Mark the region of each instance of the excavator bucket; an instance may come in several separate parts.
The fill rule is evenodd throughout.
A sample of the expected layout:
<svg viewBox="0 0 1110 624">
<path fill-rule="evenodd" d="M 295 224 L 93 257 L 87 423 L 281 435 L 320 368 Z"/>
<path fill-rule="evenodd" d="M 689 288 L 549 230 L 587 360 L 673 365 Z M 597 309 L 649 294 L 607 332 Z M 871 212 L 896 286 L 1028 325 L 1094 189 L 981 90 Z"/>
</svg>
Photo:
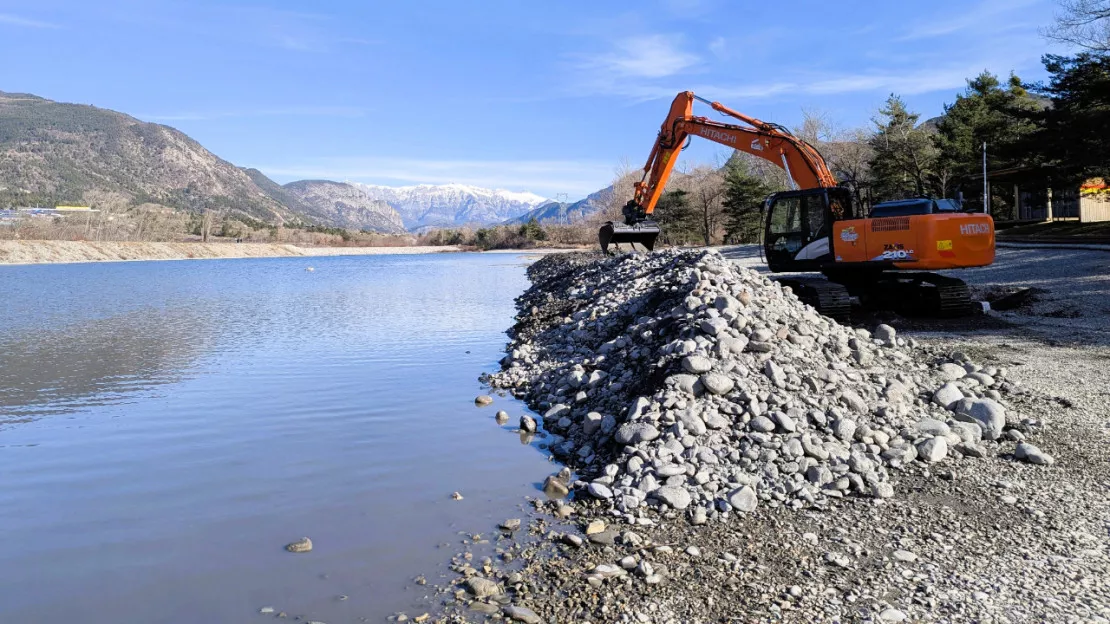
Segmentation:
<svg viewBox="0 0 1110 624">
<path fill-rule="evenodd" d="M 653 250 L 656 240 L 660 233 L 660 229 L 656 222 L 649 220 L 644 220 L 632 225 L 612 222 L 608 222 L 599 229 L 599 243 L 603 253 L 608 254 L 610 246 L 614 246 L 622 244 L 639 244 L 649 251 Z"/>
</svg>

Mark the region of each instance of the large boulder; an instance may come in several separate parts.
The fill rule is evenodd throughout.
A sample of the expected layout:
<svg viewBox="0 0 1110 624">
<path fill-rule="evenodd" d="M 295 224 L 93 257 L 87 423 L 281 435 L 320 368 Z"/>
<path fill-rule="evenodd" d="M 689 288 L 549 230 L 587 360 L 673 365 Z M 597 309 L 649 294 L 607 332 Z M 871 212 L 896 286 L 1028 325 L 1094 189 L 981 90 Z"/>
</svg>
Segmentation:
<svg viewBox="0 0 1110 624">
<path fill-rule="evenodd" d="M 956 420 L 978 424 L 982 432 L 983 439 L 990 440 L 997 440 L 1002 434 L 1006 423 L 1005 408 L 994 399 L 972 399 L 960 401 L 956 406 L 954 416 Z"/>
<path fill-rule="evenodd" d="M 934 403 L 946 409 L 951 409 L 959 401 L 964 398 L 963 392 L 953 383 L 946 383 L 934 392 L 932 399 Z"/>
</svg>

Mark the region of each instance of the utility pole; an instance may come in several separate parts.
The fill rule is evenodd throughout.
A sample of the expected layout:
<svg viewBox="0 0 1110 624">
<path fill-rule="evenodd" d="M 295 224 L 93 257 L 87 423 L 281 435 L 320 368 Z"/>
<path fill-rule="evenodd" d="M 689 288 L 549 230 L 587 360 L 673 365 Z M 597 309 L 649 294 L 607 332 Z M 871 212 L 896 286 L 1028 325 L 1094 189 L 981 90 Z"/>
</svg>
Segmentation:
<svg viewBox="0 0 1110 624">
<path fill-rule="evenodd" d="M 990 214 L 990 203 L 989 184 L 987 176 L 987 142 L 984 141 L 982 145 L 983 158 L 982 159 L 983 181 L 983 194 L 984 214 Z"/>
</svg>

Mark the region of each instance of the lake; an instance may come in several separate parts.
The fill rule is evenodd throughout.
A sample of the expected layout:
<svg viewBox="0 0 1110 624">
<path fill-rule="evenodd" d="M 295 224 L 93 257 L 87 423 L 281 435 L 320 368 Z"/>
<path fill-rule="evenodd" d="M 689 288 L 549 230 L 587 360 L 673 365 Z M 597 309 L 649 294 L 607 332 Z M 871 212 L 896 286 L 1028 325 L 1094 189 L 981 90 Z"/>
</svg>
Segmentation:
<svg viewBox="0 0 1110 624">
<path fill-rule="evenodd" d="M 498 521 L 524 515 L 525 500 L 556 467 L 534 443 L 526 446 L 512 430 L 525 408 L 500 396 L 492 407 L 475 408 L 479 373 L 497 369 L 514 315 L 513 298 L 525 289 L 527 257 L 510 254 L 438 254 L 434 255 L 184 261 L 0 267 L 0 607 L 5 621 L 182 623 L 264 621 L 260 606 L 329 623 L 376 621 L 402 609 L 412 616 L 425 610 L 427 589 L 411 582 L 421 573 L 433 584 L 460 543 L 459 531 L 492 533 Z M 305 535 L 315 543 L 311 554 L 290 554 L 282 547 Z M 510 411 L 510 423 L 500 427 L 493 417 L 497 408 Z"/>
</svg>

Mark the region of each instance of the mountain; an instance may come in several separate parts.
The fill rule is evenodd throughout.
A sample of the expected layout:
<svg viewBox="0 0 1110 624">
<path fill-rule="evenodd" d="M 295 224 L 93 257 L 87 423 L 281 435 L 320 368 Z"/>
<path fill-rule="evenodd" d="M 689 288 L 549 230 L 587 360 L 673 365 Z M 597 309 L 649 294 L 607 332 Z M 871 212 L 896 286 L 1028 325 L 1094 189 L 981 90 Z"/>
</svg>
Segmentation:
<svg viewBox="0 0 1110 624">
<path fill-rule="evenodd" d="M 270 223 L 282 223 L 296 218 L 291 209 L 262 189 L 251 174 L 218 157 L 181 132 L 164 125 L 143 122 L 125 114 L 92 106 L 60 103 L 32 95 L 0 92 L 0 206 L 52 205 L 56 203 L 92 203 L 114 209 L 149 203 L 190 211 L 219 208 Z"/>
<path fill-rule="evenodd" d="M 365 194 L 367 198 L 386 202 L 400 214 L 406 228 L 411 230 L 432 227 L 454 227 L 466 225 L 484 225 L 504 222 L 524 214 L 550 201 L 532 193 L 482 188 L 459 184 L 433 185 L 422 185 L 394 187 L 349 183 Z"/>
<path fill-rule="evenodd" d="M 522 224 L 534 219 L 541 224 L 569 224 L 583 221 L 602 211 L 612 200 L 614 189 L 612 185 L 587 196 L 587 197 L 574 203 L 549 201 L 520 216 L 507 220 L 507 224 Z"/>
<path fill-rule="evenodd" d="M 311 218 L 315 221 L 329 226 L 360 230 L 370 230 L 385 233 L 404 233 L 406 228 L 401 216 L 390 204 L 382 200 L 372 199 L 361 189 L 351 184 L 320 180 L 305 180 L 290 183 L 278 188 L 288 198 L 285 203 L 295 211 Z"/>
<path fill-rule="evenodd" d="M 502 223 L 550 202 L 536 194 L 487 189 L 459 184 L 390 187 L 311 180 L 279 185 L 256 169 L 243 169 L 223 160 L 180 131 L 167 126 L 142 121 L 122 113 L 86 105 L 60 103 L 32 95 L 0 92 L 0 208 L 82 203 L 119 211 L 143 204 L 151 204 L 194 213 L 212 209 L 272 224 L 308 223 L 397 234 L 406 230 Z"/>
</svg>

